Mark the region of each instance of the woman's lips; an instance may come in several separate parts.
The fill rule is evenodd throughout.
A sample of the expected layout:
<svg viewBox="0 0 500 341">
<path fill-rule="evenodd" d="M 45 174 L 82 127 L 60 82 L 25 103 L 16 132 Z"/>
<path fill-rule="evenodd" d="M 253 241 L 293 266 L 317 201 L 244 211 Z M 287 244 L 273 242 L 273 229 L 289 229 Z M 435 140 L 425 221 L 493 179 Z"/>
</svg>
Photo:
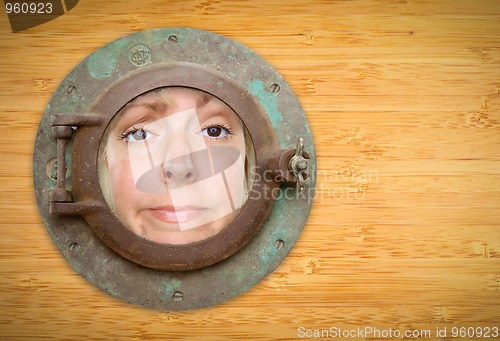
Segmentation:
<svg viewBox="0 0 500 341">
<path fill-rule="evenodd" d="M 161 221 L 169 223 L 184 223 L 198 218 L 206 212 L 206 208 L 195 206 L 182 206 L 178 207 L 170 206 L 163 206 L 161 207 L 157 207 L 149 210 L 153 216 Z"/>
</svg>

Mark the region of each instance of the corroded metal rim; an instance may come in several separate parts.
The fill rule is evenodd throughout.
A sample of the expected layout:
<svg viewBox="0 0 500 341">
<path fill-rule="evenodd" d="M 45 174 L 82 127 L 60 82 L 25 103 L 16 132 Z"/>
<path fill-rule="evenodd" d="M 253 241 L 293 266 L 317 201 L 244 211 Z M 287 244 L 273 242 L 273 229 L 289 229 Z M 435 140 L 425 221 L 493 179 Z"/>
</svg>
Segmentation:
<svg viewBox="0 0 500 341">
<path fill-rule="evenodd" d="M 179 245 L 161 244 L 142 238 L 126 229 L 108 207 L 99 186 L 97 156 L 101 139 L 108 124 L 119 109 L 132 99 L 143 93 L 157 88 L 170 86 L 193 87 L 212 94 L 228 104 L 239 116 L 248 128 L 255 150 L 255 171 L 262 172 L 267 169 L 268 159 L 280 150 L 270 122 L 260 106 L 246 89 L 242 88 L 223 75 L 192 63 L 168 63 L 142 68 L 119 80 L 108 88 L 106 92 L 96 100 L 87 114 L 105 119 L 100 125 L 84 125 L 78 128 L 74 138 L 72 157 L 72 170 L 73 178 L 78 180 L 73 187 L 74 198 L 76 202 L 95 202 L 100 209 L 92 210 L 83 214 L 91 227 L 104 243 L 124 257 L 139 264 L 155 269 L 177 271 L 195 269 L 211 265 L 233 254 L 249 241 L 258 231 L 272 208 L 273 201 L 269 194 L 279 185 L 275 182 L 269 181 L 261 173 L 257 173 L 250 197 L 237 218 L 219 233 L 208 239 L 193 243 Z M 78 121 L 70 122 L 71 118 L 64 118 L 59 115 L 59 120 L 70 126 L 78 126 Z"/>
<path fill-rule="evenodd" d="M 289 86 L 276 70 L 251 50 L 228 38 L 204 31 L 181 28 L 167 28 L 136 33 L 113 42 L 97 50 L 83 61 L 63 80 L 49 103 L 41 121 L 37 136 L 34 157 L 34 185 L 37 202 L 49 235 L 72 267 L 96 287 L 121 300 L 156 309 L 171 310 L 193 309 L 217 304 L 245 292 L 269 274 L 282 262 L 297 240 L 307 220 L 314 196 L 315 156 L 312 137 L 304 112 Z M 93 199 L 103 199 L 94 171 L 97 161 L 94 157 L 87 167 L 78 153 L 71 155 L 71 151 L 97 146 L 107 123 L 99 124 L 93 113 L 97 113 L 108 122 L 119 107 L 135 96 L 150 89 L 166 85 L 191 86 L 211 93 L 223 100 L 241 116 L 253 139 L 259 164 L 268 169 L 282 163 L 283 155 L 294 155 L 288 151 L 276 156 L 276 149 L 283 151 L 294 147 L 298 138 L 303 138 L 305 149 L 309 154 L 310 183 L 304 192 L 299 193 L 294 186 L 279 188 L 273 184 L 275 190 L 270 199 L 274 206 L 259 230 L 254 227 L 239 242 L 241 248 L 230 256 L 205 267 L 184 271 L 165 271 L 142 265 L 114 244 L 122 242 L 113 227 L 96 223 L 93 230 L 89 225 L 100 215 L 107 219 L 117 219 Z M 198 84 L 186 84 L 181 75 L 177 81 L 157 79 L 136 89 L 119 88 L 121 80 L 147 74 L 156 68 L 178 68 L 186 70 L 185 66 L 193 72 L 201 71 L 210 78 L 209 85 L 198 77 Z M 86 122 L 77 129 L 74 139 L 63 142 L 55 139 L 54 135 L 68 136 L 71 122 L 80 119 Z M 50 208 L 72 211 L 70 199 L 81 204 L 76 208 L 83 216 L 49 214 Z M 268 129 L 263 135 L 273 131 L 277 139 L 266 135 L 264 140 L 257 139 L 260 122 L 266 122 Z M 110 108 L 112 102 L 104 99 L 117 89 L 123 92 Z M 240 218 L 250 224 L 260 212 L 246 211 L 247 216 Z M 97 190 L 74 188 L 73 183 L 83 181 Z M 262 112 L 254 123 L 252 116 L 243 114 L 245 110 Z M 55 168 L 57 157 L 66 160 L 66 167 Z M 264 215 L 271 204 L 260 206 Z M 240 99 L 247 102 L 246 108 L 240 107 Z M 50 199 L 61 205 L 51 207 Z M 56 190 L 61 183 L 65 186 L 60 191 Z M 266 148 L 269 138 L 273 147 Z M 73 193 L 73 198 L 68 198 L 67 192 Z M 157 257 L 157 250 L 149 255 Z M 240 98 L 232 97 L 238 91 Z M 146 243 L 145 247 L 157 247 Z"/>
</svg>

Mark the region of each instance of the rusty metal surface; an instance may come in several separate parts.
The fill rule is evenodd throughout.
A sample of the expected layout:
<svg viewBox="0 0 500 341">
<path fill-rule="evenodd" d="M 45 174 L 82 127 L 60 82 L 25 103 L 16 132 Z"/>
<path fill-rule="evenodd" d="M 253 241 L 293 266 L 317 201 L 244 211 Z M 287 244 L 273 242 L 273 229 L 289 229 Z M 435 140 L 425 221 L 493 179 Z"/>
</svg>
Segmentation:
<svg viewBox="0 0 500 341">
<path fill-rule="evenodd" d="M 90 55 L 67 76 L 56 91 L 43 116 L 37 137 L 34 156 L 34 177 L 37 202 L 48 232 L 63 255 L 75 270 L 98 288 L 122 300 L 156 309 L 179 310 L 205 307 L 225 301 L 246 291 L 274 270 L 286 256 L 297 240 L 308 217 L 314 194 L 315 157 L 312 136 L 302 108 L 283 78 L 264 60 L 241 44 L 219 35 L 192 29 L 173 28 L 140 32 L 110 43 Z M 241 237 L 237 242 L 229 235 L 222 235 L 218 242 L 195 243 L 186 245 L 184 251 L 174 250 L 185 263 L 191 263 L 190 254 L 209 255 L 219 252 L 222 257 L 200 265 L 212 265 L 188 271 L 166 271 L 144 266 L 131 255 L 138 245 L 128 249 L 122 246 L 137 242 L 137 236 L 126 236 L 125 230 L 103 202 L 97 178 L 97 149 L 106 124 L 96 125 L 100 120 L 94 117 L 105 117 L 106 123 L 128 99 L 150 89 L 168 84 L 174 79 L 176 85 L 192 86 L 212 93 L 222 99 L 240 115 L 253 138 L 259 166 L 264 166 L 283 149 L 293 148 L 298 138 L 303 138 L 310 157 L 308 170 L 312 175 L 310 185 L 300 194 L 292 187 L 271 186 L 270 197 L 263 201 L 251 200 L 232 226 L 225 229 Z M 57 143 L 52 134 L 52 125 L 69 126 L 82 117 L 92 117 L 79 127 L 74 139 L 66 143 L 66 170 L 57 172 L 58 176 L 66 174 L 65 189 L 73 194 L 75 203 L 56 202 L 53 209 L 60 211 L 61 215 L 49 214 L 50 192 L 57 187 L 57 180 L 47 170 L 57 157 Z M 145 259 L 164 258 L 169 245 L 150 243 L 141 247 L 150 251 Z M 176 77 L 171 65 L 189 65 L 188 69 L 213 70 L 214 78 L 198 77 L 204 73 L 190 72 L 191 77 L 186 77 L 185 68 Z M 109 101 L 109 89 L 115 89 L 123 96 L 117 101 Z M 128 81 L 140 78 L 149 75 L 133 87 L 120 85 Z M 84 155 L 81 151 L 94 149 L 94 154 Z M 261 120 L 254 110 L 263 112 L 265 119 Z M 267 132 L 274 131 L 276 135 L 275 143 Z M 65 216 L 73 211 L 86 216 Z M 228 238 L 233 241 L 224 246 L 223 240 Z M 274 200 L 274 207 L 266 218 Z M 84 186 L 73 186 L 80 181 Z M 262 128 L 262 124 L 267 125 L 268 130 Z"/>
</svg>

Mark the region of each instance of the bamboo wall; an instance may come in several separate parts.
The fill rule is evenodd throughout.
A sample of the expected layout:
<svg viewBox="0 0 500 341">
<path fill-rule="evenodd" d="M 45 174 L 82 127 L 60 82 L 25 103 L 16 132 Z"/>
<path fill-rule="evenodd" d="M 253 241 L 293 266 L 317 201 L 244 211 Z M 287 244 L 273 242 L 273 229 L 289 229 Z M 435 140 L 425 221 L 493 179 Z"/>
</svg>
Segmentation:
<svg viewBox="0 0 500 341">
<path fill-rule="evenodd" d="M 299 338 L 316 329 L 370 327 L 382 330 L 430 330 L 435 339 L 437 328 L 451 334 L 453 327 L 500 327 L 500 2 L 486 0 L 358 1 L 233 1 L 197 0 L 175 1 L 81 0 L 75 8 L 53 21 L 15 34 L 11 32 L 5 11 L 0 11 L 0 189 L 0 338 L 5 340 L 54 339 L 66 340 L 277 339 Z M 91 52 L 118 38 L 144 29 L 181 26 L 204 29 L 233 38 L 259 53 L 285 77 L 302 104 L 310 122 L 318 158 L 317 196 L 308 222 L 296 246 L 278 269 L 248 292 L 218 306 L 186 312 L 155 311 L 118 301 L 90 285 L 68 265 L 47 235 L 35 202 L 32 174 L 33 147 L 39 121 L 50 98 L 63 78 Z"/>
</svg>

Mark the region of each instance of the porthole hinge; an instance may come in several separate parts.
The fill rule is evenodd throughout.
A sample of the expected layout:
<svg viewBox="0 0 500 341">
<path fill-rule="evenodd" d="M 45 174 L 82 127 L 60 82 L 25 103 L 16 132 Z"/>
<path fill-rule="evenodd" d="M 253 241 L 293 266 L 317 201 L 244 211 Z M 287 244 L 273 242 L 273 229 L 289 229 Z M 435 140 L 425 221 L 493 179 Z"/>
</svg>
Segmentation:
<svg viewBox="0 0 500 341">
<path fill-rule="evenodd" d="M 73 214 L 81 214 L 98 209 L 101 205 L 96 202 L 82 202 L 74 203 L 72 196 L 71 191 L 66 188 L 66 170 L 67 166 L 66 159 L 66 153 L 68 142 L 72 139 L 75 127 L 87 125 L 98 125 L 103 122 L 103 118 L 92 115 L 76 115 L 60 114 L 54 116 L 52 123 L 51 132 L 52 136 L 57 142 L 57 164 L 56 187 L 51 190 L 49 194 L 49 200 L 50 204 L 49 209 L 50 214 L 62 215 Z"/>
<path fill-rule="evenodd" d="M 51 200 L 49 210 L 49 214 L 60 215 L 81 215 L 92 212 L 99 211 L 105 208 L 102 203 L 95 201 L 69 202 L 57 202 Z"/>
</svg>

